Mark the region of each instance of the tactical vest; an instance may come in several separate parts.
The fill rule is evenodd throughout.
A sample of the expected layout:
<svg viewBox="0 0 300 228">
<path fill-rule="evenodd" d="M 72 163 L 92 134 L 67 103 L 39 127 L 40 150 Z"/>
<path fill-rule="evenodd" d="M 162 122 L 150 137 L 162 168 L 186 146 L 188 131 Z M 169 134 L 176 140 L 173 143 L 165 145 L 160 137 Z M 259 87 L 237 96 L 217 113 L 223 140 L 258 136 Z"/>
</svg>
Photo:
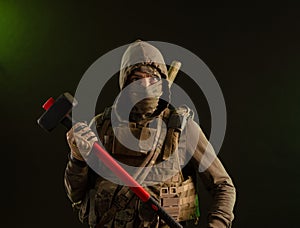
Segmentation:
<svg viewBox="0 0 300 228">
<path fill-rule="evenodd" d="M 194 219 L 198 219 L 199 215 L 198 200 L 193 179 L 189 176 L 185 181 L 181 169 L 181 162 L 178 155 L 186 149 L 185 142 L 185 134 L 180 134 L 184 131 L 186 123 L 189 118 L 193 118 L 193 114 L 189 108 L 184 105 L 174 110 L 166 109 L 163 113 L 162 119 L 167 125 L 165 137 L 153 139 L 154 146 L 153 151 L 159 155 L 153 164 L 156 169 L 146 175 L 143 180 L 145 187 L 150 194 L 159 201 L 164 210 L 179 222 Z M 139 143 L 140 151 L 134 151 L 127 148 L 120 143 L 118 137 L 123 137 L 127 137 L 122 132 L 122 126 L 115 128 L 116 133 L 114 134 L 110 121 L 111 117 L 111 107 L 107 107 L 104 112 L 98 115 L 91 121 L 90 126 L 95 126 L 102 143 L 106 150 L 116 159 L 125 164 L 138 167 L 142 165 L 145 158 L 149 152 L 146 145 Z M 159 223 L 159 227 L 163 227 L 163 221 L 159 220 L 153 210 L 143 203 L 135 196 L 128 203 L 124 209 L 116 212 L 114 218 L 103 227 L 124 227 L 128 228 L 139 227 L 156 227 L 152 225 Z M 96 202 L 90 202 L 90 212 L 93 216 L 89 215 L 89 223 L 91 227 L 95 227 L 102 215 L 109 210 L 113 202 L 114 197 L 120 189 L 118 185 L 100 177 L 95 182 L 95 186 L 90 192 L 90 201 L 94 200 Z M 146 138 L 150 135 L 155 136 L 161 126 L 154 128 L 136 126 L 136 123 L 128 123 L 132 134 L 142 142 Z M 172 157 L 172 162 L 162 162 Z M 182 135 L 181 140 L 178 139 Z M 162 184 L 161 180 L 165 180 Z M 140 221 L 138 224 L 136 220 Z"/>
</svg>

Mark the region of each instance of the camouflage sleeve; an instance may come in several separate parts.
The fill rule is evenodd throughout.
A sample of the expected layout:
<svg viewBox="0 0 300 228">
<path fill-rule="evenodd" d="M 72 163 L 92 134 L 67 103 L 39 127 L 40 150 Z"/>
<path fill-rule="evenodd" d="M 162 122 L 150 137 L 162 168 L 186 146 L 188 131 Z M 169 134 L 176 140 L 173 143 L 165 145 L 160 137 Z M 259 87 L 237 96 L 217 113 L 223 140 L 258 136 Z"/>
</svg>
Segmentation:
<svg viewBox="0 0 300 228">
<path fill-rule="evenodd" d="M 187 150 L 193 154 L 191 161 L 199 172 L 200 177 L 205 185 L 206 189 L 209 191 L 213 198 L 212 204 L 209 211 L 208 216 L 208 228 L 226 228 L 231 227 L 232 222 L 234 218 L 233 211 L 236 199 L 236 190 L 231 178 L 227 172 L 219 159 L 215 153 L 214 149 L 207 139 L 205 135 L 198 124 L 192 120 L 187 122 Z"/>
<path fill-rule="evenodd" d="M 73 203 L 77 205 L 78 204 L 83 200 L 86 194 L 89 189 L 89 182 L 91 182 L 89 174 L 89 169 L 86 163 L 73 158 L 72 157 L 70 153 L 69 156 L 69 160 L 65 169 L 64 182 L 65 187 L 68 197 L 71 201 Z M 91 121 L 90 120 L 89 126 L 95 133 L 98 129 L 96 127 L 101 119 L 103 115 L 103 113 L 96 115 Z"/>
<path fill-rule="evenodd" d="M 64 183 L 67 194 L 71 202 L 76 204 L 80 202 L 84 197 L 86 193 L 87 189 L 88 179 L 88 166 L 83 162 L 76 160 L 69 155 L 69 160 L 66 167 L 65 172 L 64 179 Z"/>
</svg>

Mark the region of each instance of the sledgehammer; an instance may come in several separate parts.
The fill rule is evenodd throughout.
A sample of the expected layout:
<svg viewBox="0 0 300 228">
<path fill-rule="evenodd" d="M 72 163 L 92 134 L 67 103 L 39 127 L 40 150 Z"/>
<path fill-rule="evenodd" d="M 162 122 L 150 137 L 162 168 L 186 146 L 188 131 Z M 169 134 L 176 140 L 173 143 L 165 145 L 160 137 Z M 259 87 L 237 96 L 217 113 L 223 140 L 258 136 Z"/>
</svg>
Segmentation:
<svg viewBox="0 0 300 228">
<path fill-rule="evenodd" d="M 104 149 L 96 142 L 95 142 L 93 146 L 93 151 L 98 158 L 125 184 L 139 197 L 142 202 L 149 204 L 152 209 L 157 213 L 160 218 L 164 220 L 166 224 L 173 228 L 182 228 L 182 225 L 177 222 L 173 217 L 166 213 L 166 212 L 154 198 L 131 176 L 122 168 L 108 152 Z M 52 98 L 48 99 L 48 101 L 42 106 L 46 111 L 37 121 L 40 126 L 48 132 L 52 131 L 55 127 L 61 123 L 68 129 L 70 129 L 75 121 L 73 121 L 69 114 L 74 106 L 77 105 L 77 101 L 73 97 L 71 94 L 67 92 L 58 97 L 56 101 Z"/>
</svg>

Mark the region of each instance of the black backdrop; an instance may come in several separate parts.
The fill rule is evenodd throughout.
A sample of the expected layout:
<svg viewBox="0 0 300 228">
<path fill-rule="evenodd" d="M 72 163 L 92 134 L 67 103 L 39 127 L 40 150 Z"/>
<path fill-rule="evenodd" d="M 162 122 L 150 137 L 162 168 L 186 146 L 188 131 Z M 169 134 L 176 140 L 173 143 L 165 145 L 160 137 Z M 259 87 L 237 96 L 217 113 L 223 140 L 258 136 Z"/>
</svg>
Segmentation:
<svg viewBox="0 0 300 228">
<path fill-rule="evenodd" d="M 164 41 L 179 45 L 193 52 L 203 60 L 214 74 L 224 94 L 228 117 L 226 136 L 219 156 L 227 170 L 232 177 L 237 189 L 237 201 L 234 211 L 236 217 L 232 226 L 237 228 L 258 227 L 297 227 L 298 219 L 299 189 L 299 144 L 298 134 L 300 109 L 298 88 L 299 82 L 299 8 L 283 8 L 255 7 L 251 8 L 199 7 L 186 3 L 172 5 L 158 1 L 134 4 L 94 1 L 75 2 L 65 1 L 59 3 L 35 1 L 27 2 L 6 1 L 0 3 L 2 14 L 0 21 L 1 36 L 0 57 L 2 131 L 1 129 L 2 153 L 2 214 L 6 219 L 0 221 L 1 227 L 82 227 L 78 221 L 65 194 L 63 184 L 63 174 L 67 159 L 66 155 L 68 150 L 64 127 L 59 127 L 51 134 L 46 133 L 35 122 L 43 112 L 40 105 L 51 96 L 56 97 L 66 91 L 73 93 L 83 74 L 94 61 L 107 52 L 122 45 L 128 44 L 136 39 Z M 196 103 L 203 129 L 208 135 L 210 126 L 210 114 L 204 98 L 183 75 L 178 75 L 177 83 L 188 89 Z M 99 103 L 102 107 L 107 105 L 118 91 L 117 78 L 113 78 L 102 92 L 109 95 Z M 202 207 L 202 225 L 205 220 L 205 212 L 210 199 L 205 196 L 200 200 Z"/>
</svg>

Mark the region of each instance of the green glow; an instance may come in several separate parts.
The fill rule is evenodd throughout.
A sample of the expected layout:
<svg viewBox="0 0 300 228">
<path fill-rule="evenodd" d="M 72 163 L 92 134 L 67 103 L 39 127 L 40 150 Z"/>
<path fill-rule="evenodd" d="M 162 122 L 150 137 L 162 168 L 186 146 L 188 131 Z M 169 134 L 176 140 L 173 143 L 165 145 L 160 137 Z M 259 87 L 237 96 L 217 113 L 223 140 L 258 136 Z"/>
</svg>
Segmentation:
<svg viewBox="0 0 300 228">
<path fill-rule="evenodd" d="M 18 59 L 18 49 L 22 42 L 21 35 L 24 31 L 24 22 L 23 24 L 24 17 L 22 20 L 19 9 L 14 2 L 6 1 L 2 1 L 4 2 L 0 2 L 0 45 L 0 64 L 3 65 L 8 62 Z"/>
<path fill-rule="evenodd" d="M 0 86 L 4 88 L 8 87 L 21 85 L 25 86 L 35 77 L 33 73 L 29 71 L 37 67 L 44 50 L 43 48 L 44 44 L 48 37 L 46 32 L 49 26 L 50 18 L 45 12 L 45 7 L 43 7 L 42 3 L 33 5 L 29 5 L 25 2 L 9 1 L 0 1 Z"/>
</svg>

